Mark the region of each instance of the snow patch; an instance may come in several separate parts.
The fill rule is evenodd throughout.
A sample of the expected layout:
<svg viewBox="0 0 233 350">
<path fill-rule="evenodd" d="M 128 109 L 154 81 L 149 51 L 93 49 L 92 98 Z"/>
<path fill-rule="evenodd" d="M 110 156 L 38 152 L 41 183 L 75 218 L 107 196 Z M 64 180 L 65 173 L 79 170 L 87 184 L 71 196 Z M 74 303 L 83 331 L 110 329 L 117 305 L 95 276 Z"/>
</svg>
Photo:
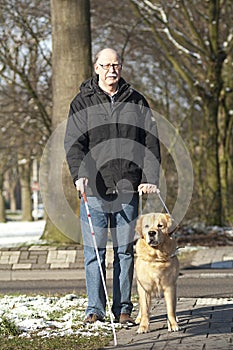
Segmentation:
<svg viewBox="0 0 233 350">
<path fill-rule="evenodd" d="M 0 247 L 9 247 L 16 246 L 22 244 L 32 244 L 41 243 L 40 238 L 43 232 L 45 225 L 45 220 L 39 220 L 37 221 L 29 222 L 23 221 L 21 222 L 15 221 L 4 223 L 0 223 Z"/>
<path fill-rule="evenodd" d="M 6 319 L 18 329 L 20 333 L 20 337 L 29 337 L 33 334 L 43 337 L 49 337 L 69 335 L 78 335 L 86 337 L 102 335 L 107 335 L 111 333 L 112 329 L 108 314 L 107 312 L 106 322 L 102 322 L 98 321 L 94 324 L 83 325 L 83 321 L 85 317 L 85 311 L 87 304 L 87 298 L 78 296 L 74 294 L 69 294 L 62 297 L 46 297 L 39 295 L 33 297 L 24 295 L 18 296 L 5 296 L 0 299 L 0 334 L 2 325 L 1 324 L 3 319 Z M 116 327 L 120 328 L 120 324 L 116 324 Z"/>
</svg>

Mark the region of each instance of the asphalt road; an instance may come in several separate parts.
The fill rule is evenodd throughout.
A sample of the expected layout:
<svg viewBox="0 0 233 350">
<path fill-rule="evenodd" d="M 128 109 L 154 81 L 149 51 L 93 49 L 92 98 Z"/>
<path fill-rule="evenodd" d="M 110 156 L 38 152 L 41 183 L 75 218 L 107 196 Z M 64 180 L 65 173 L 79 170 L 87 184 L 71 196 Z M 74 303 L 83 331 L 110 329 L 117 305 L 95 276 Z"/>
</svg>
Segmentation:
<svg viewBox="0 0 233 350">
<path fill-rule="evenodd" d="M 233 297 L 233 270 L 202 270 L 201 272 L 198 270 L 193 270 L 191 271 L 181 271 L 181 275 L 178 280 L 178 297 L 190 298 L 195 297 L 217 298 L 224 297 Z M 29 294 L 38 294 L 42 293 L 49 294 L 65 294 L 69 293 L 84 294 L 86 293 L 85 284 L 85 280 L 54 280 L 22 281 L 19 280 L 15 281 L 0 281 L 0 294 L 10 294 L 14 293 Z M 107 280 L 107 288 L 110 296 L 112 292 L 112 282 Z M 132 294 L 137 294 L 135 281 L 134 282 Z M 200 278 L 200 272 L 204 276 Z"/>
</svg>

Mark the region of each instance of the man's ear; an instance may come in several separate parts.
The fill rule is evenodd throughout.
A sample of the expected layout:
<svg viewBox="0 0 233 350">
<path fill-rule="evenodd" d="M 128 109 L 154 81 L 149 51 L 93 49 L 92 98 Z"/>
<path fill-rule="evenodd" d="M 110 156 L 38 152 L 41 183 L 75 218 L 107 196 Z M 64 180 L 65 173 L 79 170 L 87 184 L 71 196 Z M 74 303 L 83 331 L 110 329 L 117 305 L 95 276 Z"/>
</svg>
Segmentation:
<svg viewBox="0 0 233 350">
<path fill-rule="evenodd" d="M 100 74 L 98 72 L 99 68 L 98 64 L 95 63 L 94 66 L 94 70 L 97 75 Z"/>
<path fill-rule="evenodd" d="M 142 232 L 142 214 L 137 220 L 135 228 L 135 231 L 141 236 L 139 237 L 143 237 Z"/>
</svg>

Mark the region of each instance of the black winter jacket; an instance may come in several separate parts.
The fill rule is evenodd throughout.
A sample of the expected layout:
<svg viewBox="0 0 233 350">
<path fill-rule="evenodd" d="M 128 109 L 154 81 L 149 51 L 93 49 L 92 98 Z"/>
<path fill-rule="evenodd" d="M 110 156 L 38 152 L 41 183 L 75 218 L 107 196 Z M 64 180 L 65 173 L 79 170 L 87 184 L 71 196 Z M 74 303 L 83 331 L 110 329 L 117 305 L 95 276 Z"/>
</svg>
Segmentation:
<svg viewBox="0 0 233 350">
<path fill-rule="evenodd" d="M 98 83 L 98 77 L 93 77 L 82 84 L 80 88 L 80 92 L 71 103 L 67 124 L 65 138 L 65 148 L 67 160 L 72 178 L 74 182 L 81 177 L 85 177 L 89 179 L 88 186 L 88 194 L 105 196 L 119 191 L 126 192 L 137 191 L 137 188 L 140 183 L 152 183 L 158 185 L 159 177 L 160 149 L 156 124 L 153 118 L 147 102 L 141 94 L 135 90 L 122 78 L 120 78 L 118 91 L 112 99 L 99 88 Z"/>
</svg>

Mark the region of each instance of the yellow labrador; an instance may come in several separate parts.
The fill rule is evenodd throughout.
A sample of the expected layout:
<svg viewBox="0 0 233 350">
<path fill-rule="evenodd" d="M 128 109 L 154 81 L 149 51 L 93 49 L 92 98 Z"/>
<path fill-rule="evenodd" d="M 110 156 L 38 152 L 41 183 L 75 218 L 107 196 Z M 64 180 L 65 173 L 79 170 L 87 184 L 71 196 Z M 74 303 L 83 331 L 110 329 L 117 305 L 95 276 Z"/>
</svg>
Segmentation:
<svg viewBox="0 0 233 350">
<path fill-rule="evenodd" d="M 136 231 L 140 236 L 140 237 L 136 244 L 136 266 L 135 264 L 140 307 L 136 322 L 139 326 L 137 333 L 144 333 L 149 332 L 149 317 L 152 294 L 159 295 L 164 294 L 167 308 L 168 324 L 168 331 L 178 331 L 178 327 L 176 315 L 176 303 L 177 299 L 176 294 L 176 283 L 179 273 L 179 262 L 175 254 L 176 252 L 176 242 L 169 232 L 172 222 L 170 215 L 162 213 L 151 213 L 140 216 L 136 225 Z"/>
</svg>

